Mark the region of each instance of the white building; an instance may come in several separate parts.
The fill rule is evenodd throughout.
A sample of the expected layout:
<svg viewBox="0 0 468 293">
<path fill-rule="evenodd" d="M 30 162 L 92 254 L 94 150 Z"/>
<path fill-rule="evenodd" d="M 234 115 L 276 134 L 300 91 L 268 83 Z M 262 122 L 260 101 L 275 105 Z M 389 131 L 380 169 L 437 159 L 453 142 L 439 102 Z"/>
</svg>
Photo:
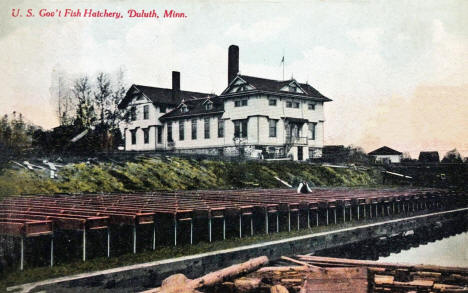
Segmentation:
<svg viewBox="0 0 468 293">
<path fill-rule="evenodd" d="M 170 150 L 181 152 L 232 155 L 262 156 L 266 158 L 290 157 L 296 160 L 305 160 L 312 157 L 320 157 L 324 141 L 324 102 L 332 101 L 308 84 L 300 83 L 293 79 L 284 81 L 266 79 L 238 74 L 239 70 L 239 50 L 237 46 L 229 46 L 228 87 L 218 96 L 211 94 L 184 91 L 180 91 L 180 76 L 178 72 L 173 72 L 173 88 L 169 89 L 132 85 L 119 107 L 130 109 L 132 120 L 121 125 L 125 138 L 125 151 Z"/>
<path fill-rule="evenodd" d="M 384 146 L 369 153 L 368 154 L 368 155 L 374 158 L 375 162 L 388 163 L 399 163 L 401 162 L 402 154 L 401 152 L 397 151 L 386 146 Z"/>
</svg>

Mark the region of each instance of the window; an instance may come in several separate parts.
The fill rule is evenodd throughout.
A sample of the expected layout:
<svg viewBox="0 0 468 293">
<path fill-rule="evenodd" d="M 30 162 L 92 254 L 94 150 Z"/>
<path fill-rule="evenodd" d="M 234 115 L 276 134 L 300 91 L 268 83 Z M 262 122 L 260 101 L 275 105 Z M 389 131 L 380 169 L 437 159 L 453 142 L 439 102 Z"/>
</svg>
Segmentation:
<svg viewBox="0 0 468 293">
<path fill-rule="evenodd" d="M 218 137 L 220 138 L 224 137 L 224 120 L 220 119 L 222 118 L 220 116 L 218 119 Z"/>
<path fill-rule="evenodd" d="M 309 123 L 309 133 L 310 137 L 308 137 L 312 140 L 315 140 L 316 132 L 316 124 L 318 123 Z"/>
<path fill-rule="evenodd" d="M 272 137 L 276 137 L 277 135 L 277 120 L 270 119 L 269 122 L 269 136 Z"/>
<path fill-rule="evenodd" d="M 144 144 L 148 144 L 149 142 L 149 128 L 143 128 L 142 131 L 143 129 Z"/>
<path fill-rule="evenodd" d="M 293 105 L 294 108 L 299 108 L 300 104 L 299 102 L 294 102 Z"/>
<path fill-rule="evenodd" d="M 181 112 L 184 113 L 188 112 L 188 107 L 185 105 L 184 104 L 181 108 Z"/>
<path fill-rule="evenodd" d="M 172 131 L 172 122 L 168 122 L 167 125 L 167 141 L 169 142 L 173 142 Z"/>
<path fill-rule="evenodd" d="M 234 123 L 234 137 L 237 138 L 241 138 L 239 137 L 246 138 L 247 136 L 247 121 L 246 119 L 244 120 L 237 120 L 233 121 Z"/>
<path fill-rule="evenodd" d="M 313 103 L 309 103 L 308 105 L 308 109 L 311 110 L 315 110 L 315 104 Z"/>
<path fill-rule="evenodd" d="M 136 144 L 137 137 L 136 136 L 137 129 L 133 129 L 135 130 L 130 130 L 131 134 L 131 142 L 133 145 Z"/>
<path fill-rule="evenodd" d="M 180 120 L 179 123 L 179 140 L 182 141 L 184 140 L 185 135 L 184 120 Z"/>
<path fill-rule="evenodd" d="M 213 103 L 211 102 L 207 102 L 205 106 L 206 111 L 207 110 L 211 110 L 213 107 Z"/>
<path fill-rule="evenodd" d="M 148 120 L 149 118 L 149 105 L 144 105 L 143 108 L 143 118 L 144 120 Z"/>
<path fill-rule="evenodd" d="M 277 100 L 275 99 L 269 99 L 269 106 L 276 106 L 277 104 Z"/>
<path fill-rule="evenodd" d="M 291 93 L 292 92 L 296 92 L 297 91 L 297 87 L 294 85 L 290 85 L 289 89 Z"/>
<path fill-rule="evenodd" d="M 130 117 L 131 121 L 136 121 L 137 119 L 136 107 L 134 106 L 132 106 L 130 112 Z"/>
<path fill-rule="evenodd" d="M 166 113 L 166 106 L 164 105 L 160 105 L 160 113 Z"/>
<path fill-rule="evenodd" d="M 191 136 L 192 140 L 198 139 L 197 138 L 197 119 L 192 119 L 191 122 Z"/>
<path fill-rule="evenodd" d="M 235 106 L 236 107 L 247 106 L 248 104 L 248 100 L 246 99 L 242 99 L 244 100 L 237 100 L 234 102 Z"/>
<path fill-rule="evenodd" d="M 209 139 L 210 137 L 210 118 L 205 118 L 204 121 L 204 137 L 205 139 Z"/>
<path fill-rule="evenodd" d="M 162 126 L 156 126 L 157 136 L 157 143 L 160 144 L 162 143 Z"/>
<path fill-rule="evenodd" d="M 288 108 L 292 108 L 292 102 L 290 101 L 286 101 L 286 107 Z"/>
</svg>

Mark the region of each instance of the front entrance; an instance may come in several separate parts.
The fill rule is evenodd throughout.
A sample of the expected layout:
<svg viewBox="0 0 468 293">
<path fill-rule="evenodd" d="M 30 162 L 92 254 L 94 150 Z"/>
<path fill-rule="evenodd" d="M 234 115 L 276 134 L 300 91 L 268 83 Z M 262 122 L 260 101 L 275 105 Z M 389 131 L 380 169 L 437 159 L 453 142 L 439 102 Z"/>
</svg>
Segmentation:
<svg viewBox="0 0 468 293">
<path fill-rule="evenodd" d="M 298 160 L 301 161 L 303 160 L 303 148 L 302 146 L 298 146 L 297 148 Z"/>
</svg>

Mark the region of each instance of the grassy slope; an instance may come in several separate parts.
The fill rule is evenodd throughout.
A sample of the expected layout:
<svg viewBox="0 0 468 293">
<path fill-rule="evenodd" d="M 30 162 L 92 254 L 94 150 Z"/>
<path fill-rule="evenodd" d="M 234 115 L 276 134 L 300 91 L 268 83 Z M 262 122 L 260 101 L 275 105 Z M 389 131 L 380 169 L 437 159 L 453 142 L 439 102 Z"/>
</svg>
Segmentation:
<svg viewBox="0 0 468 293">
<path fill-rule="evenodd" d="M 364 171 L 349 169 L 336 169 L 293 162 L 259 162 L 255 161 L 239 162 L 232 162 L 208 160 L 198 160 L 173 157 L 163 158 L 143 158 L 138 160 L 118 163 L 104 163 L 88 165 L 84 163 L 69 165 L 59 171 L 59 179 L 49 179 L 46 172 L 35 171 L 6 169 L 0 175 L 0 195 L 27 194 L 77 193 L 84 192 L 125 192 L 136 191 L 200 189 L 261 187 L 265 188 L 284 187 L 274 177 L 276 176 L 296 186 L 300 180 L 305 179 L 317 186 L 363 186 L 376 185 L 379 181 L 378 173 L 374 170 Z"/>
</svg>

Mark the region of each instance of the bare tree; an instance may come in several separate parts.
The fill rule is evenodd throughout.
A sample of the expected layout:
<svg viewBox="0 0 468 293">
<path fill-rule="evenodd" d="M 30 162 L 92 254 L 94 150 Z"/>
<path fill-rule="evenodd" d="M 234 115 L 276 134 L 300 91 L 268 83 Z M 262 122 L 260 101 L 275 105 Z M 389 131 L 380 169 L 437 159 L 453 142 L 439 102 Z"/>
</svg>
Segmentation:
<svg viewBox="0 0 468 293">
<path fill-rule="evenodd" d="M 95 103 L 97 112 L 99 116 L 98 120 L 100 125 L 103 129 L 107 124 L 108 120 L 107 115 L 112 102 L 111 99 L 112 95 L 111 84 L 110 80 L 107 74 L 100 72 L 96 78 L 96 88 L 94 92 Z"/>
<path fill-rule="evenodd" d="M 92 100 L 91 91 L 91 86 L 88 77 L 84 76 L 75 80 L 73 88 L 73 93 L 75 98 L 77 102 L 76 111 L 76 115 L 74 123 L 76 126 L 87 129 L 91 127 L 94 123 L 96 121 L 94 104 Z"/>
</svg>

